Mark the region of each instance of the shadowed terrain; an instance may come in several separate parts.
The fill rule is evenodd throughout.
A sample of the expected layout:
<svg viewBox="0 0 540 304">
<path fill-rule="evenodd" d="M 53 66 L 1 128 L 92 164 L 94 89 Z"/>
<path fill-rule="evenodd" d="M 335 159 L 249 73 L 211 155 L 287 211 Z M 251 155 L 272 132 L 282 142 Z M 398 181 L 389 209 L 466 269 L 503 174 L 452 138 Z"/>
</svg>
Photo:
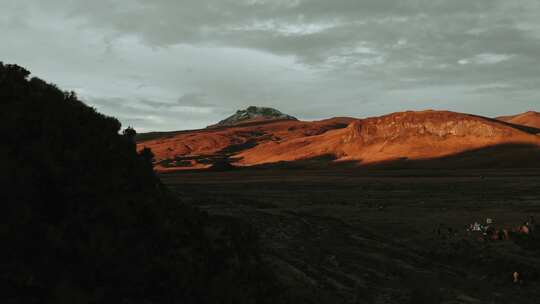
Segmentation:
<svg viewBox="0 0 540 304">
<path fill-rule="evenodd" d="M 301 303 L 537 303 L 540 295 L 540 259 L 537 251 L 526 248 L 516 239 L 505 241 L 484 241 L 482 234 L 467 232 L 467 224 L 492 218 L 498 228 L 519 226 L 529 215 L 540 216 L 540 169 L 537 162 L 535 168 L 461 169 L 434 169 L 448 160 L 440 159 L 417 164 L 395 163 L 384 167 L 354 168 L 343 166 L 311 168 L 304 163 L 239 169 L 232 171 L 181 171 L 160 175 L 162 181 L 178 194 L 211 214 L 228 215 L 251 221 L 260 235 L 265 260 L 271 264 L 292 295 Z M 523 276 L 523 284 L 512 284 L 512 274 L 516 270 Z"/>
<path fill-rule="evenodd" d="M 158 161 L 156 167 L 163 182 L 181 197 L 212 214 L 230 216 L 249 221 L 260 235 L 264 260 L 271 265 L 288 294 L 299 303 L 537 303 L 540 284 L 540 238 L 537 234 L 523 235 L 515 231 L 528 218 L 540 213 L 540 139 L 535 128 L 528 125 L 447 111 L 398 112 L 368 119 L 341 118 L 314 122 L 286 121 L 234 125 L 216 130 L 198 130 L 148 138 L 139 142 L 139 146 L 155 149 Z M 470 231 L 470 223 L 493 221 L 491 228 L 508 231 L 511 237 L 494 240 L 486 233 Z M 515 284 L 511 276 L 517 272 L 521 279 Z"/>
</svg>

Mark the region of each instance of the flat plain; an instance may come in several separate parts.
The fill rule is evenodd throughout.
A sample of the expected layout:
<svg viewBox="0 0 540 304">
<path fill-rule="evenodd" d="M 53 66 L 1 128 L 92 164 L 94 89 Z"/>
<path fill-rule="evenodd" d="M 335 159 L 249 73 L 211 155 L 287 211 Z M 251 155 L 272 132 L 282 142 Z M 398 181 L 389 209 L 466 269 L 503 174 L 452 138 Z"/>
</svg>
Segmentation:
<svg viewBox="0 0 540 304">
<path fill-rule="evenodd" d="M 264 259 L 268 261 L 284 286 L 283 291 L 300 303 L 538 303 L 540 299 L 540 257 L 536 251 L 522 246 L 517 236 L 507 241 L 486 241 L 481 233 L 467 231 L 467 226 L 473 222 L 485 223 L 487 218 L 493 219 L 495 228 L 515 228 L 531 216 L 540 217 L 540 169 L 472 169 L 446 170 L 334 168 L 312 169 L 298 168 L 246 168 L 229 171 L 181 171 L 161 175 L 161 180 L 187 203 L 196 205 L 214 215 L 232 216 L 251 223 L 259 234 Z M 520 273 L 520 283 L 512 283 L 513 272 Z"/>
</svg>

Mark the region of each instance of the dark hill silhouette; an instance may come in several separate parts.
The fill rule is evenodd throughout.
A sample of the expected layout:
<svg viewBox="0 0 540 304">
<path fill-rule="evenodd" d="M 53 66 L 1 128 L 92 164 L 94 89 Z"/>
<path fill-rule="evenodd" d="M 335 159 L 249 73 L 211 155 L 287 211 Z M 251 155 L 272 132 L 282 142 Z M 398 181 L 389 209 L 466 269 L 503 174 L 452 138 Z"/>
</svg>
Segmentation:
<svg viewBox="0 0 540 304">
<path fill-rule="evenodd" d="M 116 119 L 100 114 L 80 101 L 74 93 L 67 93 L 37 78 L 29 78 L 30 72 L 18 66 L 0 64 L 0 100 L 1 164 L 2 202 L 0 212 L 2 249 L 0 253 L 0 302 L 5 303 L 248 303 L 275 302 L 274 282 L 260 261 L 256 235 L 247 224 L 225 218 L 213 218 L 191 207 L 179 203 L 158 180 L 152 169 L 152 153 L 147 148 L 137 153 L 132 128 L 119 135 L 121 125 Z"/>
</svg>

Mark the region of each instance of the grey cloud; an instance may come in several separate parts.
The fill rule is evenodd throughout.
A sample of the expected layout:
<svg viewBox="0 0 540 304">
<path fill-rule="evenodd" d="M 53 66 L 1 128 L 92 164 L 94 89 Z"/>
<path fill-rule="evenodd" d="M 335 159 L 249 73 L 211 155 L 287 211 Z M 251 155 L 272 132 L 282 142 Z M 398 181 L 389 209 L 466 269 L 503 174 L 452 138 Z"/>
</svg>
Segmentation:
<svg viewBox="0 0 540 304">
<path fill-rule="evenodd" d="M 499 0 L 335 0 L 192 0 L 116 1 L 112 0 L 78 1 L 65 0 L 25 1 L 6 0 L 1 3 L 0 32 L 6 43 L 0 46 L 1 59 L 25 65 L 44 79 L 50 80 L 67 89 L 76 89 L 90 104 L 132 123 L 155 130 L 201 127 L 212 123 L 241 107 L 253 104 L 274 107 L 304 119 L 312 119 L 338 115 L 363 116 L 419 107 L 444 108 L 460 111 L 475 111 L 479 114 L 504 114 L 537 107 L 540 90 L 540 21 L 540 2 L 533 0 L 514 2 Z"/>
<path fill-rule="evenodd" d="M 168 103 L 143 99 L 139 100 L 135 100 L 110 97 L 112 98 L 93 98 L 86 101 L 98 110 L 105 113 L 118 113 L 117 117 L 122 121 L 124 126 L 135 126 L 138 131 L 147 131 L 156 129 L 161 130 L 175 130 L 171 126 L 171 122 L 177 121 L 181 121 L 186 128 L 197 128 L 201 119 L 205 119 L 209 117 L 216 119 L 220 117 L 211 109 L 200 111 L 180 106 L 176 103 Z"/>
<path fill-rule="evenodd" d="M 207 102 L 207 96 L 203 94 L 199 93 L 187 93 L 178 98 L 177 103 L 180 105 L 196 107 L 216 107 L 216 105 L 212 103 Z"/>
</svg>

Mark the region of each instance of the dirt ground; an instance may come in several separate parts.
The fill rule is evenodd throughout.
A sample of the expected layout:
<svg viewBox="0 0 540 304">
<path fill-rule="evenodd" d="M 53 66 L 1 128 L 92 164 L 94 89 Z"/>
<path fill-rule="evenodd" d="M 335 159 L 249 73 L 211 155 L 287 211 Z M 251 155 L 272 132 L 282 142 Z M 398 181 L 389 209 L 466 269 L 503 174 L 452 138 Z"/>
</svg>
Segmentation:
<svg viewBox="0 0 540 304">
<path fill-rule="evenodd" d="M 259 232 L 264 255 L 284 285 L 283 292 L 294 299 L 296 303 L 540 303 L 540 254 L 517 245 L 515 241 L 483 241 L 481 233 L 473 234 L 466 231 L 466 226 L 474 221 L 485 223 L 486 218 L 493 218 L 495 227 L 514 227 L 523 223 L 531 215 L 540 220 L 540 169 L 468 170 L 378 170 L 346 169 L 324 170 L 259 168 L 223 172 L 201 171 L 188 171 L 160 175 L 162 180 L 186 202 L 197 205 L 212 214 L 235 216 L 250 222 Z M 513 271 L 519 272 L 522 280 L 517 285 L 512 282 Z"/>
</svg>

